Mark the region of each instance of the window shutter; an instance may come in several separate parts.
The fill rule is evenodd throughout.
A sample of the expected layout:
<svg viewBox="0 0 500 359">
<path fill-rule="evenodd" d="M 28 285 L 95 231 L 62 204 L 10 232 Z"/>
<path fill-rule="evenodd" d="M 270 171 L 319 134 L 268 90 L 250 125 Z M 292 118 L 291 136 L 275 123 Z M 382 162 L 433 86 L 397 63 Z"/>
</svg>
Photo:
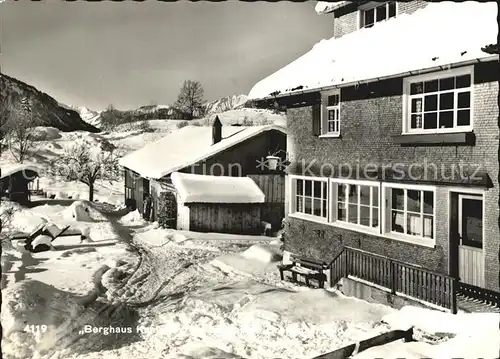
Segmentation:
<svg viewBox="0 0 500 359">
<path fill-rule="evenodd" d="M 321 133 L 321 104 L 316 104 L 312 106 L 312 118 L 313 136 L 319 136 Z"/>
</svg>

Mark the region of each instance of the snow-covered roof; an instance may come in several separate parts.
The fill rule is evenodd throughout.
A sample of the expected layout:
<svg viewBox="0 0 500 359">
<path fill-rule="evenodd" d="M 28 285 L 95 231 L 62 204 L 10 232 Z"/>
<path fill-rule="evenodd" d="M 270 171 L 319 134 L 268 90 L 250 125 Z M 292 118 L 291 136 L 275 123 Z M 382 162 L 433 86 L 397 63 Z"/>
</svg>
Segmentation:
<svg viewBox="0 0 500 359">
<path fill-rule="evenodd" d="M 350 3 L 350 1 L 342 1 L 332 2 L 322 1 L 318 1 L 315 7 L 315 11 L 319 14 L 324 14 L 329 13 Z"/>
<path fill-rule="evenodd" d="M 37 167 L 32 165 L 20 164 L 0 164 L 0 179 L 2 179 L 11 175 L 17 172 L 26 171 L 31 171 L 37 173 L 41 170 Z"/>
<path fill-rule="evenodd" d="M 189 174 L 174 172 L 171 176 L 172 182 L 176 189 L 183 203 L 263 203 L 265 200 L 265 195 L 255 182 L 250 177 L 238 177 L 216 176 Z"/>
<path fill-rule="evenodd" d="M 495 2 L 484 3 L 469 1 L 459 3 L 447 2 L 431 3 L 410 15 L 404 14 L 376 24 L 371 28 L 364 28 L 340 37 L 320 41 L 306 54 L 256 84 L 249 93 L 249 99 L 265 98 L 278 91 L 282 94 L 293 93 L 292 89 L 298 92 L 345 85 L 388 77 L 405 75 L 414 72 L 443 68 L 453 64 L 469 63 L 478 59 L 497 59 L 499 55 L 488 55 L 480 48 L 497 42 L 498 25 L 496 20 L 497 6 Z"/>
<path fill-rule="evenodd" d="M 247 127 L 239 126 L 223 126 L 222 131 L 223 139 L 219 142 L 212 145 L 212 127 L 208 126 L 186 126 L 178 130 L 175 130 L 166 136 L 155 142 L 148 144 L 142 148 L 123 157 L 119 161 L 120 166 L 130 169 L 138 173 L 143 177 L 155 179 L 161 178 L 171 173 L 195 164 L 231 147 L 266 131 L 275 130 L 285 133 L 285 128 L 277 125 L 265 125 L 261 126 L 251 126 Z"/>
</svg>

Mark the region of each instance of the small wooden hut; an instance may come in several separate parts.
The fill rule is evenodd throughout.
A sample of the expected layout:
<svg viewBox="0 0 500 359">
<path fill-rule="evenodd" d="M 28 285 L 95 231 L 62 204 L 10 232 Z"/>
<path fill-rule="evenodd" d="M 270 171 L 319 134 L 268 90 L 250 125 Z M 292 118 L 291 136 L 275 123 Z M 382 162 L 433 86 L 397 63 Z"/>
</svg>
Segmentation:
<svg viewBox="0 0 500 359">
<path fill-rule="evenodd" d="M 39 176 L 39 169 L 35 166 L 20 164 L 14 165 L 0 165 L 0 195 L 21 204 L 27 204 L 30 200 L 30 194 L 28 184 Z"/>
<path fill-rule="evenodd" d="M 261 234 L 261 212 L 262 206 L 265 201 L 265 195 L 255 182 L 247 177 L 209 176 L 204 175 L 188 174 L 176 172 L 171 175 L 172 183 L 175 188 L 177 201 L 177 229 L 204 232 L 210 232 L 240 234 Z"/>
</svg>

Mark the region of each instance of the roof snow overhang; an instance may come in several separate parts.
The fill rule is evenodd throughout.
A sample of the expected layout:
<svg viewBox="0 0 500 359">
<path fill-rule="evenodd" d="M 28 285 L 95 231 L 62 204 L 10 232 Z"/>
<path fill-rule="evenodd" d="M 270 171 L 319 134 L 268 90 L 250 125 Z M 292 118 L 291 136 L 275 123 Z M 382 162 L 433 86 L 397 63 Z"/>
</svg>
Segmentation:
<svg viewBox="0 0 500 359">
<path fill-rule="evenodd" d="M 336 10 L 346 6 L 350 4 L 352 2 L 350 1 L 339 1 L 335 2 L 323 1 L 318 1 L 315 7 L 315 11 L 319 14 L 325 14 L 330 13 Z"/>
<path fill-rule="evenodd" d="M 485 62 L 498 61 L 499 59 L 499 55 L 492 55 L 486 57 L 455 63 L 433 67 L 430 68 L 404 72 L 386 76 L 373 78 L 333 85 L 303 90 L 299 90 L 281 93 L 274 95 L 270 95 L 260 98 L 256 98 L 252 100 L 271 100 L 293 96 L 297 96 L 306 94 L 310 94 L 318 92 L 327 91 L 340 88 L 354 86 L 392 79 L 411 76 L 419 75 L 461 67 Z"/>
<path fill-rule="evenodd" d="M 393 78 L 432 72 L 479 62 L 497 60 L 499 56 L 492 50 L 497 41 L 498 25 L 496 19 L 496 4 L 468 1 L 461 3 L 445 2 L 431 3 L 411 14 L 404 14 L 377 24 L 371 28 L 358 30 L 340 37 L 320 41 L 310 51 L 274 73 L 255 84 L 248 96 L 250 100 L 267 100 L 286 96 L 313 92 Z M 472 26 L 476 31 L 470 32 Z M 415 31 L 416 27 L 423 31 Z M 463 26 L 464 22 L 470 25 Z"/>
<path fill-rule="evenodd" d="M 282 126 L 271 124 L 272 125 L 251 126 L 243 128 L 239 131 L 225 138 L 218 143 L 205 146 L 201 152 L 193 152 L 193 148 L 187 147 L 185 149 L 186 157 L 179 161 L 175 160 L 168 164 L 167 161 L 159 162 L 157 160 L 158 153 L 164 153 L 164 157 L 169 158 L 169 136 L 181 136 L 181 132 L 184 128 L 170 134 L 155 142 L 146 145 L 140 149 L 126 155 L 119 159 L 119 165 L 124 168 L 134 171 L 144 178 L 155 179 L 160 179 L 172 173 L 194 165 L 242 143 L 261 134 L 271 131 L 277 131 L 286 135 L 286 129 Z M 146 163 L 148 158 L 152 160 Z M 210 126 L 207 133 L 211 131 Z"/>
<path fill-rule="evenodd" d="M 40 168 L 32 165 L 20 164 L 16 164 L 12 165 L 0 165 L 0 180 L 13 175 L 21 173 L 26 180 L 30 181 L 34 179 L 39 176 Z"/>
<path fill-rule="evenodd" d="M 173 172 L 171 176 L 172 183 L 175 188 L 181 202 L 185 204 L 188 203 L 203 203 L 238 204 L 261 203 L 265 203 L 265 195 L 256 183 L 250 177 L 241 177 L 219 176 L 191 174 L 187 173 Z"/>
</svg>

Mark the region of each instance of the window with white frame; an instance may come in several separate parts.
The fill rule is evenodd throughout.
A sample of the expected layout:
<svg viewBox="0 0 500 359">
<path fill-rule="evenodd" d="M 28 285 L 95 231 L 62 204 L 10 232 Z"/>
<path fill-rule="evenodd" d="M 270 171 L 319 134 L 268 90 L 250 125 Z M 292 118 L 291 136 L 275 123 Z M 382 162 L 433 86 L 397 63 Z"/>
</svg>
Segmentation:
<svg viewBox="0 0 500 359">
<path fill-rule="evenodd" d="M 336 89 L 323 94 L 322 104 L 323 102 L 322 121 L 322 135 L 331 135 L 336 136 L 340 135 L 340 105 L 341 101 L 340 96 L 340 89 Z"/>
<path fill-rule="evenodd" d="M 327 180 L 325 179 L 320 180 L 300 178 L 292 178 L 294 190 L 293 194 L 294 204 L 293 212 L 319 217 L 325 220 L 327 219 L 328 209 L 328 199 Z"/>
<path fill-rule="evenodd" d="M 396 16 L 396 2 L 384 2 L 386 3 L 369 2 L 369 3 L 360 7 L 359 18 L 359 22 L 360 28 L 368 28 L 373 26 L 377 22 L 381 22 Z"/>
<path fill-rule="evenodd" d="M 388 183 L 384 182 L 334 178 L 328 179 L 319 177 L 311 178 L 291 175 L 291 202 L 289 213 L 310 220 L 324 223 L 365 233 L 370 233 L 402 241 L 425 246 L 435 246 L 435 230 L 436 220 L 435 213 L 436 201 L 435 188 L 431 186 Z"/>
<path fill-rule="evenodd" d="M 452 70 L 437 74 L 423 75 L 405 79 L 405 92 L 407 97 L 406 120 L 406 128 L 408 133 L 444 132 L 463 131 L 467 131 L 472 129 L 472 95 L 473 69 L 469 67 L 460 69 Z"/>
<path fill-rule="evenodd" d="M 335 193 L 333 197 L 337 201 L 333 207 L 336 212 L 332 217 L 337 221 L 357 225 L 373 228 L 379 228 L 379 184 L 356 184 L 352 182 L 347 183 L 339 182 L 333 179 L 332 188 Z"/>
<path fill-rule="evenodd" d="M 393 233 L 406 235 L 423 238 L 434 239 L 434 216 L 435 198 L 434 191 L 430 190 L 424 190 L 407 188 L 393 187 L 387 186 L 386 191 L 388 198 L 387 214 L 389 218 L 387 231 Z"/>
</svg>

